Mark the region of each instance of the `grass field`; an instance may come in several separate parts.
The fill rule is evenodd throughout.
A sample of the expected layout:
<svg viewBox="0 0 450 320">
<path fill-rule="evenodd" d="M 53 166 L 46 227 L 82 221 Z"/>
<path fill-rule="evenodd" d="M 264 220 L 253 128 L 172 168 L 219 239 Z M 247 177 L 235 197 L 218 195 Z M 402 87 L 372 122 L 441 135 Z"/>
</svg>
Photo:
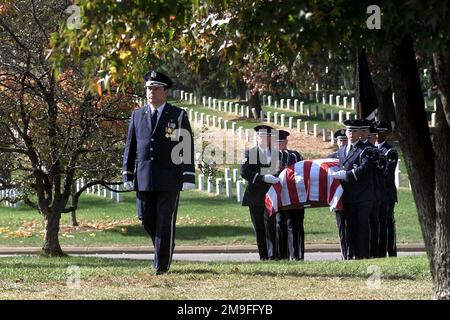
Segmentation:
<svg viewBox="0 0 450 320">
<path fill-rule="evenodd" d="M 204 192 L 191 191 L 182 193 L 178 214 L 176 234 L 176 245 L 211 245 L 254 244 L 255 240 L 249 215 L 248 208 L 242 206 L 233 199 L 213 196 Z M 125 193 L 124 202 L 119 204 L 107 199 L 101 198 L 94 195 L 82 195 L 80 202 L 80 208 L 77 214 L 80 226 L 76 228 L 71 227 L 70 218 L 67 214 L 63 216 L 60 234 L 60 240 L 62 244 L 67 246 L 76 245 L 149 245 L 149 239 L 136 217 L 134 193 Z M 40 246 L 42 241 L 42 219 L 38 213 L 21 204 L 20 209 L 13 209 L 0 205 L 0 246 Z M 334 215 L 326 208 L 306 209 L 305 220 L 306 243 L 337 243 L 338 239 Z M 399 242 L 422 242 L 421 232 L 411 193 L 402 189 L 399 193 L 400 202 L 396 207 L 397 236 Z"/>
<path fill-rule="evenodd" d="M 175 261 L 169 273 L 162 276 L 152 276 L 150 261 L 112 259 L 85 257 L 45 258 L 37 256 L 0 257 L 0 299 L 168 299 L 365 299 L 369 300 L 384 299 L 432 299 L 432 288 L 426 256 L 383 259 L 325 262 L 252 262 L 241 263 L 229 262 L 211 263 Z"/>
</svg>

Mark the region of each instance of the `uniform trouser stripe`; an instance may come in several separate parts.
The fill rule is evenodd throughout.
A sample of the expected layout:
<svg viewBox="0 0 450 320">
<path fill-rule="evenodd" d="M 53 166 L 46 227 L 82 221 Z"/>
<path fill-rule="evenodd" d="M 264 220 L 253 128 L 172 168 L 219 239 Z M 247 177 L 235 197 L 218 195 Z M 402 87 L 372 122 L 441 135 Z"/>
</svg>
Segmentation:
<svg viewBox="0 0 450 320">
<path fill-rule="evenodd" d="M 172 215 L 171 226 L 170 237 L 169 256 L 168 268 L 170 267 L 172 260 L 173 253 L 175 245 L 174 246 L 175 234 L 175 229 L 177 212 L 179 201 L 179 193 L 178 193 L 175 206 Z"/>
</svg>

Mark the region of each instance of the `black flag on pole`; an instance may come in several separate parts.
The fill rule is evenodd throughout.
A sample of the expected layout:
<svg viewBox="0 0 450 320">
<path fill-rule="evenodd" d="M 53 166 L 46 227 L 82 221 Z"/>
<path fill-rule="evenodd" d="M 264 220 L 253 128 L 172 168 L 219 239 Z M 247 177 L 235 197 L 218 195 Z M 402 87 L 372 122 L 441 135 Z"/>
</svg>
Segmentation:
<svg viewBox="0 0 450 320">
<path fill-rule="evenodd" d="M 365 49 L 362 49 L 357 55 L 356 71 L 355 92 L 355 97 L 357 105 L 357 111 L 359 118 L 367 118 L 372 112 L 378 108 L 378 103 L 376 95 L 365 52 Z"/>
</svg>

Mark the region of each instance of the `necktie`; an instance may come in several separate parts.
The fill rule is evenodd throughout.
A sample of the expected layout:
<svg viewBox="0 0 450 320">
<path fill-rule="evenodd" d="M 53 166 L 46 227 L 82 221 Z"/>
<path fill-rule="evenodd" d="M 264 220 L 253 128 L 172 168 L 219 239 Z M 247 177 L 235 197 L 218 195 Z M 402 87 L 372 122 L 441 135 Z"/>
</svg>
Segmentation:
<svg viewBox="0 0 450 320">
<path fill-rule="evenodd" d="M 350 145 L 347 149 L 346 156 L 348 156 L 348 155 L 353 148 L 353 146 L 351 143 Z"/>
<path fill-rule="evenodd" d="M 151 119 L 152 131 L 154 131 L 157 123 L 157 119 L 158 111 L 155 109 L 152 114 Z"/>
</svg>

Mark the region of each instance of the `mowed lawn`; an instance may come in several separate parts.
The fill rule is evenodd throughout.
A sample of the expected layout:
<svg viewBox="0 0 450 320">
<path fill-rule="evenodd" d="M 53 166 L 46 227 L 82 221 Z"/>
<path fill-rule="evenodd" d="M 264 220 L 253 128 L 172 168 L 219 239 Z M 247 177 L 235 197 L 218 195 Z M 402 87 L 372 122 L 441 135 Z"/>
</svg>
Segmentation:
<svg viewBox="0 0 450 320">
<path fill-rule="evenodd" d="M 46 258 L 38 256 L 0 257 L 0 299 L 178 299 L 348 299 L 432 299 L 432 286 L 426 257 L 422 256 L 349 261 L 269 262 L 215 262 L 211 263 L 199 262 L 174 261 L 170 272 L 162 276 L 153 276 L 149 261 L 84 257 Z"/>
<path fill-rule="evenodd" d="M 254 244 L 255 240 L 249 214 L 247 208 L 236 202 L 235 198 L 231 199 L 209 195 L 205 192 L 191 191 L 182 192 L 177 219 L 176 240 L 176 245 L 215 245 Z M 71 226 L 69 214 L 63 214 L 60 233 L 61 244 L 65 246 L 122 245 L 149 245 L 150 241 L 136 216 L 135 201 L 135 193 L 125 193 L 123 203 L 119 204 L 111 200 L 102 198 L 95 195 L 82 195 L 77 215 L 80 226 L 75 228 Z M 19 210 L 0 205 L 0 246 L 38 246 L 42 245 L 43 225 L 42 218 L 36 211 L 32 210 L 21 204 Z M 336 224 L 334 214 L 327 208 L 306 209 L 305 220 L 306 243 L 338 243 Z M 402 189 L 399 193 L 400 202 L 396 207 L 395 215 L 397 224 L 398 243 L 422 242 L 422 237 L 416 211 L 410 190 Z"/>
</svg>

